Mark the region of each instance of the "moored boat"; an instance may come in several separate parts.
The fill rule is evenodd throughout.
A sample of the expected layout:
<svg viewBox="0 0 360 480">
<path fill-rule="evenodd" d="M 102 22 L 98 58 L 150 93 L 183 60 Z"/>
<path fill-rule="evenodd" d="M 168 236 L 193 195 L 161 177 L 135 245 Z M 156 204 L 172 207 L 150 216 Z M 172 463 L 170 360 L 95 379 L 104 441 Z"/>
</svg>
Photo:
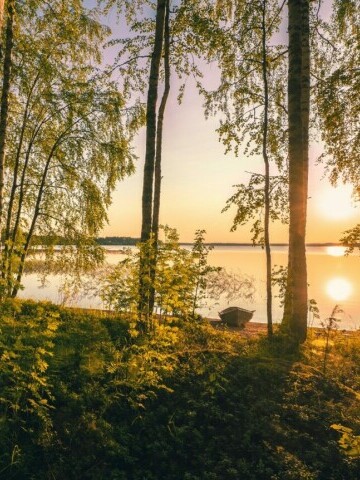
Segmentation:
<svg viewBox="0 0 360 480">
<path fill-rule="evenodd" d="M 229 307 L 219 312 L 220 319 L 227 325 L 233 327 L 237 327 L 244 328 L 245 324 L 252 319 L 255 310 L 253 311 L 248 310 L 238 307 Z"/>
</svg>

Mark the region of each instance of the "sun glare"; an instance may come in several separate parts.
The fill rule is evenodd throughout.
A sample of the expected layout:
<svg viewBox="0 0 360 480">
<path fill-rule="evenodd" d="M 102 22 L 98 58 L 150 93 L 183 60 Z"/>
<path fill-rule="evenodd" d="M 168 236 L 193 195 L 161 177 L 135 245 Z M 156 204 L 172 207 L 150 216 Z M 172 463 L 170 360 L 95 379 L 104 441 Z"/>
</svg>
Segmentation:
<svg viewBox="0 0 360 480">
<path fill-rule="evenodd" d="M 326 248 L 326 253 L 331 256 L 338 257 L 343 256 L 345 255 L 346 247 L 340 246 L 329 246 L 327 247 Z"/>
<path fill-rule="evenodd" d="M 326 286 L 326 291 L 329 297 L 336 301 L 342 301 L 347 299 L 351 294 L 353 289 L 351 283 L 347 280 L 343 278 L 339 277 L 335 277 L 328 282 Z"/>
<path fill-rule="evenodd" d="M 341 185 L 334 188 L 332 187 L 325 188 L 319 195 L 317 202 L 317 206 L 322 215 L 329 219 L 336 220 L 345 219 L 355 215 L 357 210 L 355 207 L 351 197 L 352 190 L 350 186 L 345 186 Z"/>
</svg>

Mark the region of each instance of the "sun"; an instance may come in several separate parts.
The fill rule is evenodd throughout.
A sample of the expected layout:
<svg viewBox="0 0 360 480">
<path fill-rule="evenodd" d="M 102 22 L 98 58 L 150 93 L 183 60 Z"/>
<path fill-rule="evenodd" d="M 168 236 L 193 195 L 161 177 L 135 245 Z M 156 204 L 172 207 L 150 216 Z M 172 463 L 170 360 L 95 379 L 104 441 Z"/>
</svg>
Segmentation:
<svg viewBox="0 0 360 480">
<path fill-rule="evenodd" d="M 341 277 L 334 277 L 327 283 L 326 287 L 326 291 L 329 297 L 336 301 L 342 301 L 348 299 L 352 293 L 353 289 L 352 284 L 347 280 Z"/>
<path fill-rule="evenodd" d="M 317 201 L 317 208 L 321 215 L 331 220 L 337 220 L 346 219 L 356 215 L 358 210 L 355 206 L 351 198 L 352 192 L 351 186 L 347 185 L 340 185 L 336 187 L 326 187 L 319 195 Z"/>
</svg>

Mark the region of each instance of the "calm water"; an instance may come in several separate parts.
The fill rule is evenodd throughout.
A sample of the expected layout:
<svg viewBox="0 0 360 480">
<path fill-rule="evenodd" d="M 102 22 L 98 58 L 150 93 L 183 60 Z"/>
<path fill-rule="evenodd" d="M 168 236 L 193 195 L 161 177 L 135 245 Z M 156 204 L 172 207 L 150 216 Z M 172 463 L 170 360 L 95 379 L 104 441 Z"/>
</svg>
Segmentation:
<svg viewBox="0 0 360 480">
<path fill-rule="evenodd" d="M 309 291 L 309 298 L 316 299 L 320 312 L 321 318 L 324 319 L 330 315 L 335 305 L 340 305 L 342 309 L 340 328 L 356 329 L 360 327 L 360 257 L 356 255 L 345 257 L 343 247 L 307 247 L 307 256 Z M 247 302 L 241 299 L 230 303 L 255 311 L 253 321 L 266 322 L 265 269 L 265 252 L 259 248 L 247 247 L 224 247 L 215 247 L 209 255 L 209 264 L 219 266 L 252 277 L 254 280 L 256 291 L 253 302 Z M 60 282 L 59 278 L 52 276 L 47 283 L 46 287 L 42 288 L 36 275 L 28 275 L 24 280 L 25 289 L 21 293 L 22 298 L 45 299 L 60 303 L 62 299 L 58 289 Z M 287 247 L 273 247 L 272 252 L 273 265 L 287 265 Z M 201 313 L 214 318 L 218 317 L 218 311 L 229 306 L 224 300 L 217 305 L 211 304 L 206 308 L 202 309 Z M 93 298 L 78 299 L 72 304 L 93 308 L 102 308 L 101 302 Z M 277 299 L 275 297 L 273 306 L 274 321 L 280 321 L 282 313 Z M 116 263 L 125 257 L 118 253 L 112 253 L 106 256 L 109 263 Z M 113 246 L 108 248 L 113 250 L 117 248 Z M 310 315 L 309 324 L 313 321 Z"/>
</svg>

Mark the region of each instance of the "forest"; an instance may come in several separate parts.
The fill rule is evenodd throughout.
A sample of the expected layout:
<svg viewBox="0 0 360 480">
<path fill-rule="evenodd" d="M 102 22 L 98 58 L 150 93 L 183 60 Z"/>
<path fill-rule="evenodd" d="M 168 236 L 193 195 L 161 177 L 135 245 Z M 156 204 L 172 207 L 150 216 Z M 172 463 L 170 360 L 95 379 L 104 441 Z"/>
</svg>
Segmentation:
<svg viewBox="0 0 360 480">
<path fill-rule="evenodd" d="M 353 0 L 0 0 L 0 479 L 218 480 L 357 480 L 360 469 L 360 329 L 342 328 L 344 290 L 335 292 L 345 284 L 335 283 L 334 305 L 328 315 L 320 314 L 318 301 L 309 294 L 310 263 L 307 223 L 312 208 L 310 189 L 313 179 L 312 145 L 321 144 L 322 150 L 316 161 L 335 190 L 346 184 L 352 191 L 354 205 L 360 202 L 360 3 Z M 173 92 L 181 110 L 186 94 L 201 99 L 204 119 L 214 118 L 218 124 L 213 134 L 238 163 L 256 159 L 261 168 L 248 172 L 247 182 L 234 178 L 232 193 L 224 203 L 223 212 L 232 213 L 232 233 L 248 227 L 252 244 L 263 252 L 263 320 L 261 324 L 231 325 L 205 317 L 206 302 L 239 304 L 253 301 L 257 286 L 253 278 L 214 264 L 210 259 L 217 242 L 209 242 L 200 222 L 190 242 L 181 242 L 181 230 L 162 223 L 169 157 Z M 116 193 L 141 168 L 140 231 L 129 235 L 120 230 L 105 234 Z M 64 302 L 28 300 L 26 280 L 38 276 L 44 284 L 61 276 Z M 353 264 L 359 262 L 360 224 L 354 223 L 337 239 Z M 286 265 L 276 265 L 273 225 L 285 225 Z M 101 298 L 102 308 L 68 306 L 65 300 L 80 293 Z M 106 246 L 118 246 L 123 259 L 108 263 Z M 143 137 L 143 159 L 135 147 Z M 209 65 L 214 73 L 209 82 Z"/>
</svg>

